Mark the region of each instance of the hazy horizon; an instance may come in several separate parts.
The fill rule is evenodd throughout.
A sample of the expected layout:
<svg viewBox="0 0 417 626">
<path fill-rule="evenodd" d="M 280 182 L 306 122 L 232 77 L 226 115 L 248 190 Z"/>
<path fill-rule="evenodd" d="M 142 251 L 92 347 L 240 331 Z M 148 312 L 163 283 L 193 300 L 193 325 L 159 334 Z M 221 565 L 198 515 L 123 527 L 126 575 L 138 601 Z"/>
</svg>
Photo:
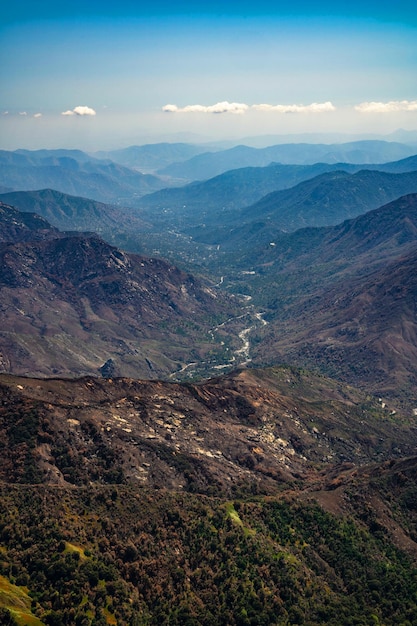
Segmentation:
<svg viewBox="0 0 417 626">
<path fill-rule="evenodd" d="M 230 2 L 225 7 L 216 2 L 196 7 L 188 2 L 177 2 L 174 7 L 160 1 L 147 8 L 128 0 L 116 4 L 91 2 L 86 6 L 61 6 L 46 1 L 0 8 L 0 48 L 2 91 L 0 106 L 0 149 L 77 148 L 90 151 L 195 137 L 197 142 L 212 142 L 264 135 L 337 134 L 355 137 L 388 136 L 399 129 L 417 130 L 417 9 L 402 1 L 385 8 L 375 2 L 315 3 L 299 2 L 289 7 L 285 4 Z"/>
</svg>

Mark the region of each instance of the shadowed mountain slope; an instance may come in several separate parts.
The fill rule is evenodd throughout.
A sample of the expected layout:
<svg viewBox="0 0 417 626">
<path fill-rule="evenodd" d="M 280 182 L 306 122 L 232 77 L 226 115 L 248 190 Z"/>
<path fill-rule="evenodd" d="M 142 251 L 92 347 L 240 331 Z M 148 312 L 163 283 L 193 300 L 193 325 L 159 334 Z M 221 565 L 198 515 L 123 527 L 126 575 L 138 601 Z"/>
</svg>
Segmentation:
<svg viewBox="0 0 417 626">
<path fill-rule="evenodd" d="M 276 232 L 274 241 L 275 245 L 271 245 L 272 232 L 264 245 L 254 246 L 249 250 L 242 246 L 240 251 L 236 248 L 237 255 L 227 259 L 226 263 L 235 269 L 244 268 L 252 268 L 269 277 L 283 270 L 288 272 L 304 271 L 307 267 L 306 280 L 312 279 L 317 271 L 321 281 L 326 277 L 332 279 L 337 277 L 344 270 L 365 274 L 372 266 L 379 266 L 412 249 L 417 242 L 417 194 L 408 194 L 378 208 L 336 225 L 318 228 L 303 228 L 291 233 Z M 232 250 L 235 246 L 235 240 L 231 235 L 230 244 Z M 253 240 L 249 240 L 249 244 L 255 244 L 256 232 Z"/>
<path fill-rule="evenodd" d="M 50 225 L 47 221 L 37 214 L 29 212 L 22 212 L 0 200 L 0 243 L 5 242 L 18 242 L 43 239 L 57 237 L 61 236 L 58 230 Z"/>
<path fill-rule="evenodd" d="M 364 214 L 404 195 L 417 192 L 417 172 L 394 174 L 383 172 L 363 170 L 354 174 L 343 172 L 325 173 L 289 189 L 272 192 L 253 205 L 226 215 L 223 220 L 208 219 L 206 224 L 188 228 L 188 232 L 200 241 L 244 248 L 249 237 L 252 245 L 268 243 L 282 231 L 289 232 L 309 226 L 330 226 L 361 214 Z"/>
</svg>

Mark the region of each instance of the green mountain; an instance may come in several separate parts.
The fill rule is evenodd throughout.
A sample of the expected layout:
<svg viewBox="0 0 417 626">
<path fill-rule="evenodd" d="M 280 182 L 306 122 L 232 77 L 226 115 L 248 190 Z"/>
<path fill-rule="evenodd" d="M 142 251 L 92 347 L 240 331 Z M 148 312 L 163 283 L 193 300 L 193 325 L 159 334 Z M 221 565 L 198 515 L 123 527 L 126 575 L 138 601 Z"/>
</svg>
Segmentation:
<svg viewBox="0 0 417 626">
<path fill-rule="evenodd" d="M 135 228 L 136 231 L 145 231 L 148 226 L 132 212 L 119 206 L 101 203 L 90 199 L 73 196 L 50 189 L 44 189 L 37 191 L 23 191 L 0 194 L 0 199 L 25 212 L 34 212 L 46 219 L 49 223 L 61 230 L 71 230 L 95 232 L 99 234 L 110 230 L 114 231 L 127 229 L 127 222 L 130 228 Z"/>
<path fill-rule="evenodd" d="M 288 165 L 275 163 L 264 167 L 255 167 L 243 168 L 226 172 L 203 182 L 196 182 L 180 187 L 164 189 L 142 197 L 135 202 L 136 206 L 151 216 L 161 211 L 167 225 L 198 220 L 205 221 L 214 215 L 219 222 L 231 211 L 251 205 L 273 191 L 289 188 L 327 172 L 345 171 L 351 174 L 366 169 L 395 173 L 413 172 L 417 170 L 417 155 L 403 160 L 377 165 L 358 165 L 346 163 L 316 163 L 312 165 Z"/>
<path fill-rule="evenodd" d="M 396 173 L 374 170 L 364 170 L 351 174 L 341 171 L 327 172 L 304 181 L 295 186 L 270 193 L 251 206 L 249 201 L 270 187 L 287 183 L 294 177 L 309 175 L 329 166 L 319 164 L 312 166 L 288 166 L 274 165 L 267 168 L 253 168 L 231 171 L 203 183 L 194 183 L 182 188 L 164 190 L 144 197 L 137 202 L 137 212 L 151 227 L 144 237 L 132 229 L 126 234 L 108 232 L 104 235 L 113 245 L 144 254 L 162 256 L 193 271 L 197 267 L 216 276 L 227 275 L 236 264 L 232 255 L 249 257 L 258 247 L 272 243 L 285 231 L 295 230 L 307 225 L 316 226 L 334 224 L 382 205 L 389 201 L 416 190 L 416 172 L 408 169 L 415 166 L 415 158 L 382 166 L 400 171 Z"/>
</svg>

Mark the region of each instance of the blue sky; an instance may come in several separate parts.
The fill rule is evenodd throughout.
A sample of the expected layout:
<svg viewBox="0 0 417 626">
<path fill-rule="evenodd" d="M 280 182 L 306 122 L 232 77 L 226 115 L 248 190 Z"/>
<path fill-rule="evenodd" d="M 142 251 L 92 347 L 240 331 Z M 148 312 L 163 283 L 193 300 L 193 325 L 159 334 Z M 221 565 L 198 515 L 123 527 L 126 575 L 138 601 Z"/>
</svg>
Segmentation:
<svg viewBox="0 0 417 626">
<path fill-rule="evenodd" d="M 417 129 L 417 10 L 410 3 L 344 2 L 245 2 L 175 3 L 157 1 L 148 6 L 128 0 L 110 3 L 90 1 L 86 6 L 51 2 L 24 2 L 0 8 L 0 148 L 76 147 L 91 150 L 182 137 L 181 133 L 192 133 L 210 140 L 244 137 L 252 135 L 316 132 L 367 133 L 387 134 L 399 128 Z"/>
</svg>

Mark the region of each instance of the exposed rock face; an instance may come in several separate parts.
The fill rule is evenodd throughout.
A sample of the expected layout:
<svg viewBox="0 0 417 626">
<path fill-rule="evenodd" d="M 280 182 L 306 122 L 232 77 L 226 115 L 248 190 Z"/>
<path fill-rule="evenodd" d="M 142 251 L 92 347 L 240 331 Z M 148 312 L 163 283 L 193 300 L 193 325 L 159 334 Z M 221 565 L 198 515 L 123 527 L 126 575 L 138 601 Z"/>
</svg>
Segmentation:
<svg viewBox="0 0 417 626">
<path fill-rule="evenodd" d="M 58 230 L 50 225 L 45 219 L 34 213 L 21 212 L 11 206 L 0 201 L 0 243 L 7 242 L 12 242 L 40 240 L 61 236 Z"/>
<path fill-rule="evenodd" d="M 99 369 L 100 372 L 103 378 L 112 378 L 113 375 L 114 377 L 115 371 L 115 364 L 113 360 L 114 359 L 108 359 Z"/>
</svg>

